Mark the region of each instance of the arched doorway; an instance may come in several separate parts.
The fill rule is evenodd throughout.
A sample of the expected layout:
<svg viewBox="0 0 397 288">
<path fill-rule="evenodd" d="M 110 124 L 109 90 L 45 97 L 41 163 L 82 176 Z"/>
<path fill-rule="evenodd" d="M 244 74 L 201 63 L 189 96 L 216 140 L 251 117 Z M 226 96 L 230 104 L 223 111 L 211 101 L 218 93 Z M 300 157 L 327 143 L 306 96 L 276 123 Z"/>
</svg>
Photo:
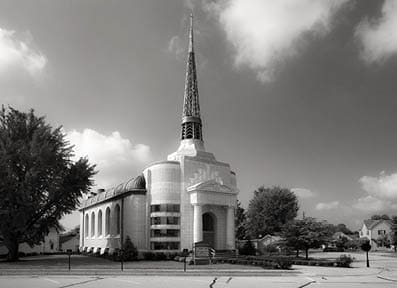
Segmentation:
<svg viewBox="0 0 397 288">
<path fill-rule="evenodd" d="M 215 238 L 216 224 L 216 220 L 215 215 L 212 214 L 207 212 L 202 215 L 203 231 L 203 242 L 208 243 L 211 247 L 215 248 Z"/>
</svg>

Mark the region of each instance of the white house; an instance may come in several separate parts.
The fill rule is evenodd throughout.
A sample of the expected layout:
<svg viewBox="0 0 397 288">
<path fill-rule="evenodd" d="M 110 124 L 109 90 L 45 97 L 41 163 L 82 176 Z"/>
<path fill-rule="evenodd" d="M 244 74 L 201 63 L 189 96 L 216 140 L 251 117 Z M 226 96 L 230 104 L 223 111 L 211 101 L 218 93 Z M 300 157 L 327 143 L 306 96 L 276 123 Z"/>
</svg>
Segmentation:
<svg viewBox="0 0 397 288">
<path fill-rule="evenodd" d="M 379 239 L 390 234 L 391 230 L 392 224 L 391 220 L 382 220 L 384 219 L 377 220 L 367 219 L 369 220 L 364 220 L 363 225 L 359 233 L 360 238 L 366 238 L 371 241 L 370 242 L 371 245 L 373 249 L 375 249 L 383 247 L 382 244 L 377 241 Z"/>
<path fill-rule="evenodd" d="M 26 243 L 21 243 L 19 246 L 19 252 L 22 253 L 29 254 L 33 253 L 38 254 L 47 254 L 59 252 L 59 233 L 55 228 L 51 228 L 48 234 L 44 237 L 44 241 L 39 244 L 32 247 Z M 0 243 L 0 255 L 3 255 L 8 254 L 8 250 L 6 246 Z"/>
</svg>

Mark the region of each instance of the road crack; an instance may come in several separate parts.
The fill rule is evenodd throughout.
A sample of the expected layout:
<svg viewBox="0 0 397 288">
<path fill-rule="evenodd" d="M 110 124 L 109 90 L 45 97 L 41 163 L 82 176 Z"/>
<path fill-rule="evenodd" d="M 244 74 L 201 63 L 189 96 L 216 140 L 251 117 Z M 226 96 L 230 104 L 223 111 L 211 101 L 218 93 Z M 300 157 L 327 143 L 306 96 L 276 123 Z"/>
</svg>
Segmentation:
<svg viewBox="0 0 397 288">
<path fill-rule="evenodd" d="M 70 284 L 62 286 L 59 286 L 59 288 L 63 288 L 75 286 L 91 282 L 93 282 L 105 279 L 105 278 L 100 277 L 96 277 L 96 278 L 80 282 Z"/>
<path fill-rule="evenodd" d="M 211 288 L 213 288 L 213 286 L 216 282 L 218 278 L 216 277 L 215 277 L 212 282 L 209 286 Z"/>
</svg>

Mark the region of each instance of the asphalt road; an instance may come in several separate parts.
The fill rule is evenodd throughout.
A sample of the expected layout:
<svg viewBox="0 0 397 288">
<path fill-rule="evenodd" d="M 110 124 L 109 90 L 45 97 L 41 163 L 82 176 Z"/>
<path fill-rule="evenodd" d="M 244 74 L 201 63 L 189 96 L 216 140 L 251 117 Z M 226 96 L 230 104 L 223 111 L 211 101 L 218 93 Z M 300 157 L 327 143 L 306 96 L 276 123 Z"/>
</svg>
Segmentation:
<svg viewBox="0 0 397 288">
<path fill-rule="evenodd" d="M 89 288 L 106 288 L 110 287 L 119 288 L 150 287 L 157 288 L 173 288 L 182 287 L 197 288 L 202 287 L 219 288 L 223 287 L 232 288 L 242 287 L 246 288 L 251 287 L 259 287 L 263 288 L 280 287 L 286 288 L 293 287 L 308 287 L 320 285 L 323 287 L 375 287 L 396 287 L 397 283 L 372 276 L 358 276 L 333 277 L 329 278 L 325 277 L 310 277 L 303 275 L 297 276 L 267 277 L 218 277 L 196 276 L 185 277 L 183 276 L 114 276 L 110 277 L 92 276 L 88 277 L 84 276 L 17 276 L 19 277 L 4 276 L 0 277 L 0 288 L 22 288 L 29 287 L 52 288 L 80 287 Z"/>
<path fill-rule="evenodd" d="M 295 266 L 289 271 L 272 270 L 268 271 L 263 270 L 262 275 L 256 270 L 251 271 L 247 270 L 233 271 L 228 269 L 222 270 L 223 266 L 202 267 L 196 271 L 192 271 L 190 275 L 182 274 L 176 277 L 178 270 L 156 269 L 152 270 L 148 268 L 134 275 L 132 273 L 135 269 L 130 269 L 124 272 L 110 273 L 101 273 L 106 270 L 97 271 L 99 275 L 95 275 L 88 270 L 81 270 L 79 274 L 64 275 L 52 272 L 46 275 L 46 271 L 40 270 L 15 271 L 20 267 L 14 267 L 3 265 L 0 270 L 7 268 L 21 274 L 17 275 L 0 273 L 0 288 L 63 288 L 70 287 L 79 288 L 126 287 L 130 288 L 139 287 L 159 287 L 164 288 L 187 287 L 191 288 L 202 287 L 218 288 L 223 287 L 241 287 L 245 288 L 254 287 L 268 288 L 275 287 L 309 287 L 347 287 L 351 288 L 358 287 L 397 287 L 397 255 L 377 253 L 371 254 L 371 268 L 366 268 L 364 254 L 353 254 L 356 260 L 351 269 L 347 268 L 302 266 Z M 145 276 L 141 273 L 151 273 Z M 333 256 L 327 253 L 326 257 Z M 253 273 L 249 277 L 248 273 Z"/>
</svg>

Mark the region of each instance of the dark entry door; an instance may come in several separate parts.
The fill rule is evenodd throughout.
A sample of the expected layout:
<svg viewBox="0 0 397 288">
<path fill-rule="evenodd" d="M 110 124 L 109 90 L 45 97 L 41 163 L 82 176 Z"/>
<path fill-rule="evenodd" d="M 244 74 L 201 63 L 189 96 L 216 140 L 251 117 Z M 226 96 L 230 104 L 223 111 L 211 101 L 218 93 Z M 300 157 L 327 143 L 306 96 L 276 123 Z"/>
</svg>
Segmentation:
<svg viewBox="0 0 397 288">
<path fill-rule="evenodd" d="M 215 248 L 215 223 L 214 216 L 209 213 L 204 213 L 202 217 L 203 223 L 203 242 L 207 243 L 208 244 L 213 248 Z"/>
</svg>

